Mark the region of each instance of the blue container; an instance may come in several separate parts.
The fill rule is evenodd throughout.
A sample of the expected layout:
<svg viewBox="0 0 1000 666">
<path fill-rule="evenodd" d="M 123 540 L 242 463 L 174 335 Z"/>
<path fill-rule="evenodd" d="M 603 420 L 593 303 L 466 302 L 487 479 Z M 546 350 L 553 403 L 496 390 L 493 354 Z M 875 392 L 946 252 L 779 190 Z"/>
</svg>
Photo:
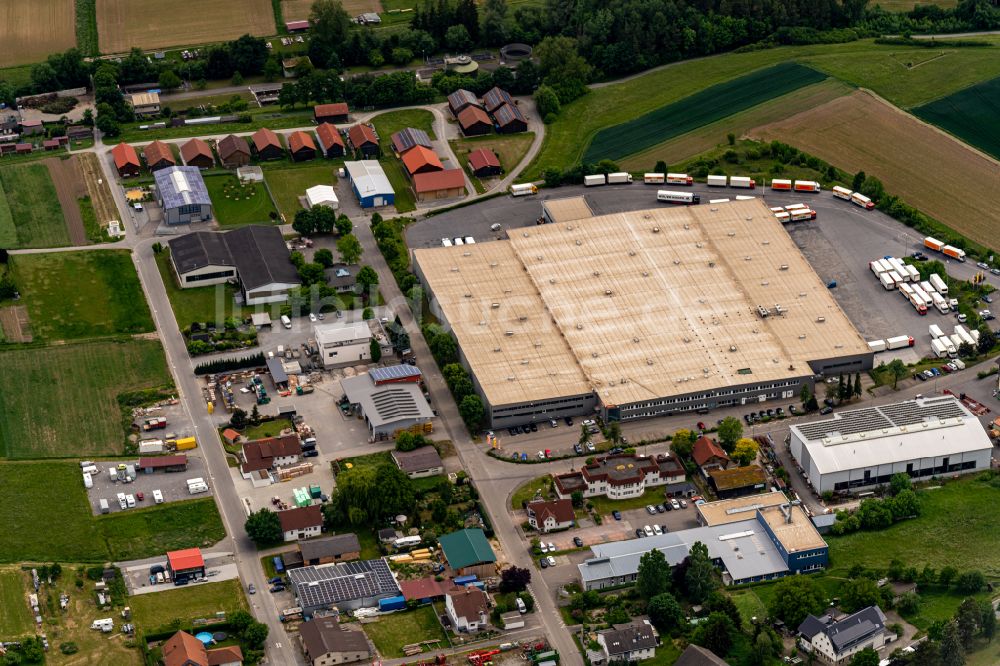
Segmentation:
<svg viewBox="0 0 1000 666">
<path fill-rule="evenodd" d="M 402 609 L 406 607 L 406 601 L 404 596 L 398 596 L 379 600 L 379 610 L 382 612 L 392 611 Z"/>
<path fill-rule="evenodd" d="M 474 582 L 478 580 L 477 575 L 467 575 L 454 578 L 453 581 L 456 586 L 464 586 Z"/>
</svg>

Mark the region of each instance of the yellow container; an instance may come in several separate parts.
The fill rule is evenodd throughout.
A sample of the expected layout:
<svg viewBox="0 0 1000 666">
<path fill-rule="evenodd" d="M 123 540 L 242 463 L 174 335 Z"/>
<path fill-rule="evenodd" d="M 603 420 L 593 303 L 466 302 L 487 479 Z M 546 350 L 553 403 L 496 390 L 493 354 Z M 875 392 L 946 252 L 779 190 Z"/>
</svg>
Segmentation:
<svg viewBox="0 0 1000 666">
<path fill-rule="evenodd" d="M 175 446 L 177 451 L 187 450 L 196 448 L 197 444 L 195 437 L 188 437 L 186 438 L 181 438 L 176 440 Z"/>
</svg>

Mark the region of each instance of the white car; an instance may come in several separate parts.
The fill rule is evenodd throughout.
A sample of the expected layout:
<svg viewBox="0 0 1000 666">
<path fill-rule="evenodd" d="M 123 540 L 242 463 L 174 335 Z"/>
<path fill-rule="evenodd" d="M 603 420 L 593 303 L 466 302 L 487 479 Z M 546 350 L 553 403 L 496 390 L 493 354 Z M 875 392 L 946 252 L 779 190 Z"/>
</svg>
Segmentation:
<svg viewBox="0 0 1000 666">
<path fill-rule="evenodd" d="M 652 527 L 654 535 L 659 535 L 663 534 L 662 528 L 658 525 L 653 525 Z"/>
<path fill-rule="evenodd" d="M 317 321 L 317 317 L 314 313 L 310 313 L 309 316 L 309 318 L 311 322 L 315 322 Z"/>
<path fill-rule="evenodd" d="M 548 551 L 553 553 L 557 550 L 553 543 L 550 541 L 547 545 L 548 547 Z"/>
<path fill-rule="evenodd" d="M 680 504 L 677 499 L 672 499 L 671 501 L 671 505 L 674 510 L 678 510 L 681 508 Z"/>
<path fill-rule="evenodd" d="M 540 542 L 539 547 L 540 552 L 544 554 L 548 552 L 548 548 L 546 543 L 544 542 Z"/>
<path fill-rule="evenodd" d="M 654 534 L 653 528 L 648 525 L 643 526 L 643 530 L 647 537 L 649 536 L 653 536 Z"/>
<path fill-rule="evenodd" d="M 555 567 L 556 565 L 556 561 L 554 557 L 550 556 L 546 557 L 549 567 Z"/>
<path fill-rule="evenodd" d="M 594 452 L 596 451 L 596 447 L 594 443 L 589 441 L 586 444 L 587 450 L 590 452 Z"/>
</svg>

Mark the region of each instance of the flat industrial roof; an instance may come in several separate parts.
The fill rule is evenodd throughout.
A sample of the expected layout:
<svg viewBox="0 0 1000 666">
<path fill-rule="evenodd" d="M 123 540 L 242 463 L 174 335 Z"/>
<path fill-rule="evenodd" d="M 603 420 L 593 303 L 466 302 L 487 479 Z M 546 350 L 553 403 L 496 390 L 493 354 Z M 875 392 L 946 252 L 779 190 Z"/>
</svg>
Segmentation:
<svg viewBox="0 0 1000 666">
<path fill-rule="evenodd" d="M 563 198 L 544 200 L 542 204 L 543 209 L 549 218 L 554 223 L 564 223 L 593 217 L 593 212 L 586 200 L 584 196 L 576 196 Z"/>
<path fill-rule="evenodd" d="M 804 509 L 798 505 L 788 506 L 788 515 L 779 507 L 770 507 L 761 511 L 766 522 L 787 552 L 796 552 L 821 548 L 827 544 L 821 536 Z"/>
<path fill-rule="evenodd" d="M 511 240 L 465 246 L 414 250 L 416 261 L 492 405 L 596 391 L 605 405 L 618 405 L 727 387 L 774 381 L 811 374 L 808 361 L 870 352 L 866 344 L 781 225 L 760 199 L 713 205 L 656 208 L 511 230 Z M 770 311 L 766 319 L 760 315 L 759 306 Z"/>
<path fill-rule="evenodd" d="M 741 521 L 753 516 L 758 508 L 774 506 L 789 502 L 788 498 L 780 491 L 774 491 L 768 493 L 745 496 L 738 498 L 717 501 L 696 505 L 698 511 L 704 524 L 711 526 Z"/>
</svg>

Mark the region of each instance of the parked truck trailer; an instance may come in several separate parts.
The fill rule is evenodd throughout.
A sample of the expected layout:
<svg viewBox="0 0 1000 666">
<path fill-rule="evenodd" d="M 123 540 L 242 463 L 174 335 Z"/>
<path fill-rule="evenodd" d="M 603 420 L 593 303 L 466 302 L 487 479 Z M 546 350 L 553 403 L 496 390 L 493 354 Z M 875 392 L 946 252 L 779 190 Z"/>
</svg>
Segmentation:
<svg viewBox="0 0 1000 666">
<path fill-rule="evenodd" d="M 887 349 L 887 345 L 885 340 L 880 339 L 867 342 L 870 350 L 876 353 L 885 351 Z"/>
<path fill-rule="evenodd" d="M 657 195 L 657 200 L 663 202 L 675 204 L 693 205 L 700 203 L 700 196 L 691 192 L 683 192 L 664 190 L 658 190 Z"/>
<path fill-rule="evenodd" d="M 686 185 L 688 186 L 693 185 L 693 177 L 683 173 L 667 173 L 665 180 L 666 184 L 681 185 Z"/>
<path fill-rule="evenodd" d="M 851 202 L 867 210 L 871 210 L 875 208 L 875 203 L 868 197 L 858 192 L 853 192 L 851 198 Z"/>
<path fill-rule="evenodd" d="M 834 197 L 849 201 L 851 200 L 852 191 L 848 189 L 841 186 L 834 186 L 831 191 Z"/>
<path fill-rule="evenodd" d="M 924 246 L 932 250 L 937 251 L 941 251 L 946 244 L 932 237 L 924 237 L 923 242 Z"/>
<path fill-rule="evenodd" d="M 751 179 L 753 178 L 738 176 L 729 177 L 729 187 L 739 188 L 754 189 L 756 185 L 755 180 Z"/>
<path fill-rule="evenodd" d="M 905 335 L 901 335 L 888 338 L 885 340 L 887 348 L 891 350 L 908 347 L 912 347 L 914 344 L 914 340 L 912 336 Z"/>
<path fill-rule="evenodd" d="M 949 354 L 948 347 L 944 341 L 940 338 L 936 338 L 931 341 L 931 347 L 934 354 L 937 358 L 946 358 Z"/>
<path fill-rule="evenodd" d="M 607 175 L 607 184 L 629 184 L 633 181 L 631 174 L 626 172 L 615 172 Z"/>
<path fill-rule="evenodd" d="M 661 173 L 644 173 L 644 184 L 665 184 L 665 174 Z"/>
<path fill-rule="evenodd" d="M 793 184 L 791 180 L 783 179 L 772 179 L 770 186 L 772 190 L 785 191 L 791 191 L 793 187 Z"/>
<path fill-rule="evenodd" d="M 595 174 L 591 175 L 586 175 L 584 178 L 584 185 L 588 187 L 604 185 L 606 184 L 606 180 L 605 175 L 601 174 Z"/>
<path fill-rule="evenodd" d="M 939 325 L 935 324 L 929 325 L 929 334 L 933 340 L 942 337 L 944 335 L 942 330 Z"/>
<path fill-rule="evenodd" d="M 938 274 L 931 274 L 929 277 L 929 281 L 936 291 L 943 296 L 948 296 L 948 285 Z"/>
<path fill-rule="evenodd" d="M 819 192 L 821 189 L 820 183 L 813 181 L 795 180 L 793 188 L 796 192 Z"/>
<path fill-rule="evenodd" d="M 725 187 L 727 184 L 727 176 L 723 175 L 707 175 L 707 185 L 710 187 Z"/>
<path fill-rule="evenodd" d="M 525 184 L 515 184 L 510 186 L 510 192 L 513 197 L 532 195 L 537 193 L 538 189 L 534 184 L 527 183 Z"/>
</svg>

